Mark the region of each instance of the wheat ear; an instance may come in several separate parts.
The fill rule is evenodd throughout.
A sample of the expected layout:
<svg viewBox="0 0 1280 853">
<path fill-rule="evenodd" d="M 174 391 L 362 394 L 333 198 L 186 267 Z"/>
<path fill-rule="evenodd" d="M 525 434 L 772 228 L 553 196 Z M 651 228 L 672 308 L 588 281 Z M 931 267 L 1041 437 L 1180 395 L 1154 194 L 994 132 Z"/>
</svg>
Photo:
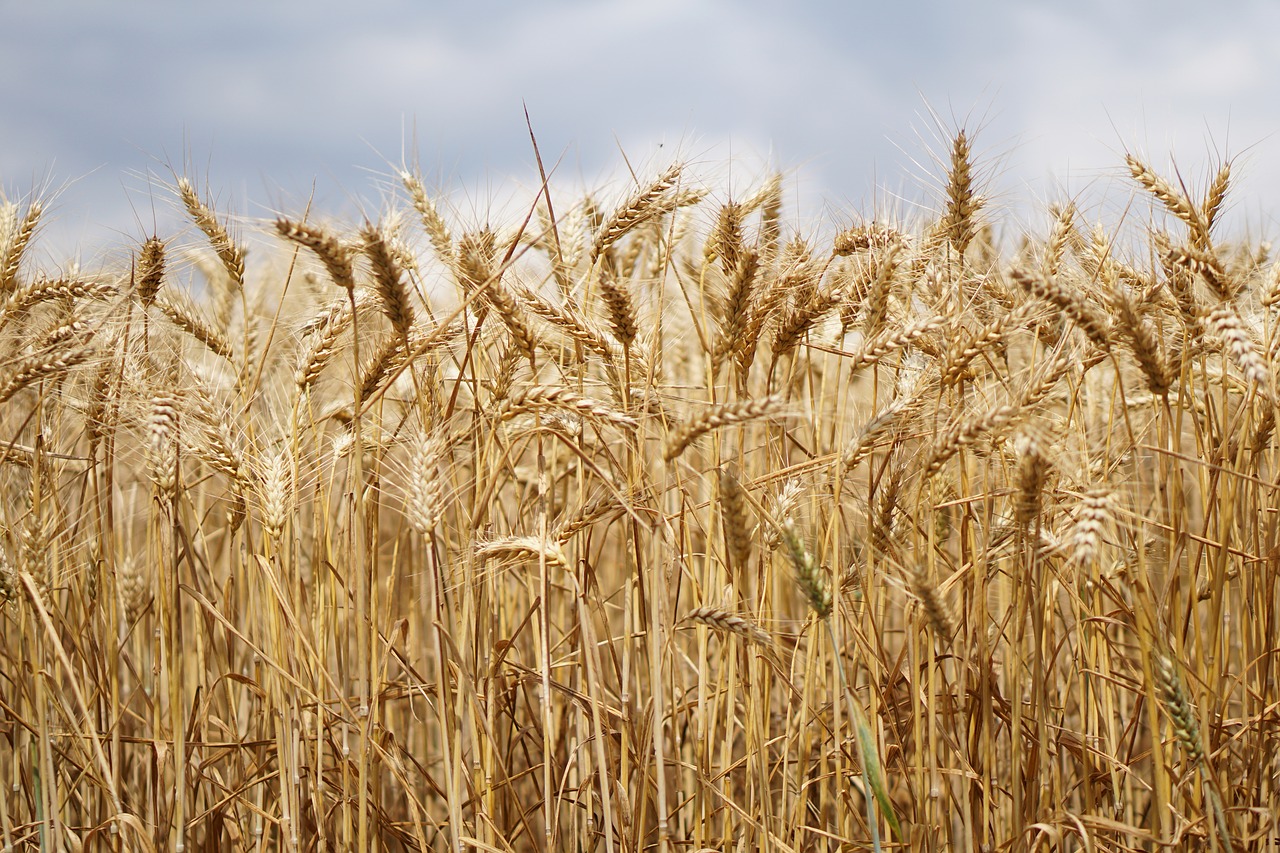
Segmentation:
<svg viewBox="0 0 1280 853">
<path fill-rule="evenodd" d="M 681 426 L 670 434 L 663 457 L 669 462 L 680 456 L 689 445 L 710 431 L 734 424 L 738 424 L 762 418 L 774 414 L 781 406 L 781 397 L 773 396 L 761 399 L 751 399 L 718 405 Z"/>
</svg>

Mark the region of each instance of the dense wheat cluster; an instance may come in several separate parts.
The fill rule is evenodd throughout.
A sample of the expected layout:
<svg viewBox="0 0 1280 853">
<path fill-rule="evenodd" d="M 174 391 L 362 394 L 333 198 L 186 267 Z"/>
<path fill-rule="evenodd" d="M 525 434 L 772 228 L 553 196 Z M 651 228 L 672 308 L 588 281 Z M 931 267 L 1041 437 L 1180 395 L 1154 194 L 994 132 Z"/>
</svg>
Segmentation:
<svg viewBox="0 0 1280 853">
<path fill-rule="evenodd" d="M 139 240 L 120 269 L 40 271 L 30 257 L 44 209 L 30 198 L 0 209 L 0 820 L 4 849 L 806 851 L 811 850 L 1270 849 L 1280 846 L 1280 567 L 1277 414 L 1280 272 L 1266 245 L 1228 245 L 1215 230 L 1232 178 L 1225 164 L 1196 187 L 1130 156 L 1126 221 L 1105 230 L 1066 200 L 1021 241 L 996 239 L 967 136 L 954 136 L 935 216 L 913 225 L 869 219 L 810 235 L 787 223 L 780 175 L 732 198 L 675 164 L 649 182 L 575 199 L 546 192 L 515 220 L 475 228 L 441 204 L 415 172 L 399 174 L 403 195 L 377 222 L 333 223 L 298 214 L 267 223 L 235 222 L 186 177 L 170 187 L 192 228 Z M 248 254 L 250 228 L 275 249 Z"/>
</svg>

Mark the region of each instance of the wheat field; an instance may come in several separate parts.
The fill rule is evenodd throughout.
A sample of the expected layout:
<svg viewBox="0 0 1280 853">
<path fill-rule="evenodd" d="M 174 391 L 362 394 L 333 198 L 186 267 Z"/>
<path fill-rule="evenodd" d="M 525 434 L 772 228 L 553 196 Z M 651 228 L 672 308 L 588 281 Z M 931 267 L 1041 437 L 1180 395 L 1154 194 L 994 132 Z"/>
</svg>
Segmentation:
<svg viewBox="0 0 1280 853">
<path fill-rule="evenodd" d="M 970 138 L 957 131 L 940 168 L 936 211 L 915 221 L 845 218 L 804 234 L 788 218 L 781 174 L 733 198 L 680 165 L 579 198 L 544 191 L 517 217 L 480 227 L 455 212 L 411 169 L 376 221 L 335 222 L 301 214 L 259 223 L 214 209 L 202 188 L 179 172 L 166 189 L 190 227 L 125 245 L 115 266 L 38 270 L 31 258 L 47 205 L 31 196 L 0 208 L 0 803 L 3 850 L 778 851 L 847 850 L 1280 850 L 1280 509 L 1277 368 L 1280 364 L 1280 268 L 1265 243 L 1231 243 L 1215 229 L 1232 185 L 1231 162 L 1214 164 L 1201 186 L 1127 156 L 1127 217 L 1108 229 L 1067 199 L 1045 210 L 1043 227 L 1018 229 L 986 205 Z"/>
</svg>

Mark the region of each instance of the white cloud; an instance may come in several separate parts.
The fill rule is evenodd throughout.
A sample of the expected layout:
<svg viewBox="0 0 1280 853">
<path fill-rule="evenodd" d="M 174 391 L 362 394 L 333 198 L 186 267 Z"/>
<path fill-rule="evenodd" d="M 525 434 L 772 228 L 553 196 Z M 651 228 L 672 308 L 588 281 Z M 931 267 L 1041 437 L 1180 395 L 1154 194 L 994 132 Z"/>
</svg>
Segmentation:
<svg viewBox="0 0 1280 853">
<path fill-rule="evenodd" d="M 726 168 L 736 183 L 769 161 L 800 169 L 806 198 L 820 190 L 836 205 L 875 203 L 875 181 L 916 198 L 926 195 L 910 157 L 924 161 L 937 109 L 942 127 L 981 125 L 979 152 L 1006 152 L 996 183 L 1015 194 L 1055 195 L 1054 183 L 1073 191 L 1099 175 L 1117 174 L 1125 145 L 1162 158 L 1171 149 L 1201 172 L 1213 146 L 1232 154 L 1257 144 L 1244 159 L 1245 194 L 1280 180 L 1271 112 L 1280 62 L 1268 41 L 1280 18 L 1266 3 L 1236 6 L 1233 16 L 1178 3 L 885 4 L 870 9 L 836 2 L 785 5 L 754 0 L 629 0 L 431 4 L 392 0 L 365 3 L 237 2 L 197 6 L 148 0 L 126 5 L 81 1 L 17 6 L 0 34 L 0 113 L 7 117 L 0 180 L 12 190 L 34 174 L 79 179 L 64 196 L 64 211 L 89 211 L 71 234 L 101 215 L 107 228 L 136 231 L 122 187 L 139 184 L 122 173 L 187 161 L 243 213 L 306 196 L 318 175 L 320 202 L 342 208 L 378 192 L 366 170 L 386 171 L 385 159 L 418 158 L 426 173 L 466 187 L 477 208 L 511 179 L 532 183 L 533 162 L 520 105 L 527 103 L 546 159 L 567 155 L 560 174 L 589 184 L 621 174 L 622 154 L 655 164 L 675 151 L 716 172 L 722 157 L 747 154 L 754 164 Z"/>
</svg>

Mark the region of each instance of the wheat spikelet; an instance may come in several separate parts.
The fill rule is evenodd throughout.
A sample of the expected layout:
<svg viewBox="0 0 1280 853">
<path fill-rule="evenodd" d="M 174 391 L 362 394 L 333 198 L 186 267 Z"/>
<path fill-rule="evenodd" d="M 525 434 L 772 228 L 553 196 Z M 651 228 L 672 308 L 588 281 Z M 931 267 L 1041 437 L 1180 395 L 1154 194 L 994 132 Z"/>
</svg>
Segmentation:
<svg viewBox="0 0 1280 853">
<path fill-rule="evenodd" d="M 1167 392 L 1174 378 L 1168 362 L 1162 353 L 1157 332 L 1141 313 L 1131 297 L 1122 293 L 1116 293 L 1113 300 L 1119 321 L 1119 325 L 1147 381 L 1148 387 L 1152 394 L 1159 396 Z"/>
<path fill-rule="evenodd" d="M 755 288 L 756 294 L 746 318 L 745 324 L 737 338 L 729 342 L 731 353 L 743 371 L 747 370 L 754 361 L 759 343 L 766 325 L 773 320 L 777 313 L 785 304 L 792 290 L 808 288 L 800 279 L 815 279 L 821 275 L 821 270 L 808 263 L 790 268 L 780 276 L 766 283 L 763 289 Z"/>
<path fill-rule="evenodd" d="M 886 355 L 910 346 L 924 336 L 944 326 L 944 320 L 936 317 L 918 321 L 896 332 L 883 333 L 875 339 L 864 345 L 863 349 L 852 359 L 849 368 L 850 373 L 879 362 Z"/>
<path fill-rule="evenodd" d="M 1230 357 L 1260 394 L 1270 398 L 1271 392 L 1271 384 L 1270 371 L 1266 362 L 1255 346 L 1239 316 L 1229 304 L 1224 302 L 1213 309 L 1205 320 L 1205 325 L 1209 333 L 1221 339 Z"/>
<path fill-rule="evenodd" d="M 7 239 L 0 239 L 0 295 L 10 293 L 17 287 L 19 270 L 23 256 L 34 234 L 43 211 L 43 204 L 38 200 L 32 200 L 21 221 L 7 233 L 0 234 Z"/>
<path fill-rule="evenodd" d="M 428 432 L 419 430 L 412 444 L 407 472 L 407 513 L 410 523 L 419 534 L 428 535 L 436 528 L 444 507 L 444 482 L 438 469 L 448 453 L 449 445 L 444 436 L 436 431 Z"/>
<path fill-rule="evenodd" d="M 370 260 L 376 292 L 382 303 L 383 310 L 396 333 L 402 337 L 407 337 L 414 322 L 414 312 L 410 301 L 408 289 L 403 279 L 404 269 L 398 257 L 389 244 L 383 229 L 366 223 L 361 232 L 363 251 Z"/>
<path fill-rule="evenodd" d="M 499 280 L 495 279 L 489 282 L 485 292 L 486 301 L 494 310 L 510 333 L 512 344 L 521 357 L 533 364 L 535 360 L 538 340 L 529 321 L 525 309 Z"/>
<path fill-rule="evenodd" d="M 538 294 L 524 287 L 517 287 L 515 291 L 517 298 L 533 313 L 555 326 L 571 340 L 611 362 L 617 361 L 621 354 L 617 343 L 585 317 L 572 302 L 566 301 L 559 305 L 554 304 Z"/>
<path fill-rule="evenodd" d="M 532 364 L 535 358 L 537 339 L 528 321 L 526 309 L 500 281 L 502 271 L 496 268 L 497 256 L 497 238 L 490 229 L 463 235 L 458 244 L 456 269 L 461 285 L 469 291 L 485 287 L 484 304 L 495 310 L 510 333 L 515 350 Z"/>
<path fill-rule="evenodd" d="M 899 498 L 903 472 L 901 466 L 894 465 L 880 481 L 875 490 L 872 505 L 869 511 L 868 526 L 868 544 L 873 553 L 886 555 L 891 552 L 894 537 L 895 517 L 899 508 Z"/>
<path fill-rule="evenodd" d="M 220 418 L 213 422 L 203 424 L 189 448 L 214 469 L 224 474 L 242 489 L 250 480 L 250 473 L 241 444 L 234 436 L 229 422 L 224 418 Z"/>
<path fill-rule="evenodd" d="M 949 645 L 956 632 L 956 618 L 943 592 L 932 581 L 923 569 L 908 571 L 909 587 L 912 595 L 919 603 L 927 623 L 935 638 L 944 645 Z"/>
<path fill-rule="evenodd" d="M 620 496 L 610 490 L 581 506 L 578 510 L 562 519 L 556 526 L 552 534 L 554 539 L 563 544 L 571 539 L 578 533 L 590 527 L 600 521 L 618 516 L 626 512 L 627 508 Z M 629 504 L 649 496 L 643 491 L 621 496 Z"/>
<path fill-rule="evenodd" d="M 701 606 L 687 613 L 684 619 L 688 621 L 706 625 L 718 631 L 733 634 L 751 642 L 770 648 L 773 644 L 771 635 L 748 617 L 729 610 L 713 606 Z"/>
<path fill-rule="evenodd" d="M 711 232 L 704 247 L 703 258 L 704 265 L 709 264 L 715 259 L 719 258 L 723 270 L 727 273 L 732 272 L 739 264 L 741 255 L 745 248 L 745 242 L 742 227 L 743 211 L 740 205 L 733 202 L 729 202 L 721 206 L 716 223 Z"/>
<path fill-rule="evenodd" d="M 1023 528 L 1030 528 L 1040 513 L 1043 490 L 1047 481 L 1050 467 L 1049 462 L 1034 439 L 1023 435 L 1015 444 L 1018 457 L 1018 463 L 1015 502 L 1015 522 Z"/>
<path fill-rule="evenodd" d="M 922 472 L 922 478 L 926 480 L 938 473 L 946 463 L 962 449 L 972 444 L 984 435 L 991 434 L 993 438 L 997 436 L 1014 421 L 1020 410 L 1019 405 L 1005 404 L 989 410 L 975 417 L 956 423 L 937 441 L 926 457 Z"/>
<path fill-rule="evenodd" d="M 1065 289 L 1055 281 L 1047 278 L 1037 272 L 1033 273 L 1022 269 L 1014 269 L 1010 275 L 1016 283 L 1033 295 L 1054 305 L 1075 322 L 1091 341 L 1104 350 L 1110 349 L 1110 321 L 1096 306 L 1086 302 L 1080 295 Z"/>
<path fill-rule="evenodd" d="M 688 446 L 702 436 L 713 430 L 762 418 L 775 413 L 781 406 L 781 397 L 772 396 L 761 399 L 750 399 L 719 405 L 691 420 L 669 434 L 663 457 L 669 462 L 681 455 Z"/>
<path fill-rule="evenodd" d="M 119 287 L 113 283 L 61 278 L 59 279 L 42 279 L 13 292 L 0 310 L 0 323 L 37 305 L 48 301 L 103 300 L 110 299 L 119 293 Z"/>
<path fill-rule="evenodd" d="M 947 209 L 938 226 L 939 231 L 949 239 L 959 255 L 963 255 L 975 233 L 975 216 L 984 204 L 974 190 L 972 152 L 965 130 L 959 130 L 953 140 L 946 192 L 947 198 Z"/>
<path fill-rule="evenodd" d="M 149 564 L 130 555 L 126 555 L 119 562 L 116 570 L 118 591 L 125 614 L 129 620 L 136 620 L 150 603 L 153 595 Z"/>
<path fill-rule="evenodd" d="M 421 178 L 417 175 L 408 171 L 400 171 L 400 178 L 410 195 L 414 208 L 418 212 L 429 240 L 438 257 L 447 265 L 452 266 L 455 260 L 453 240 L 448 227 L 433 201 L 429 197 Z"/>
<path fill-rule="evenodd" d="M 839 232 L 833 240 L 832 253 L 838 257 L 845 257 L 861 252 L 887 249 L 901 243 L 904 238 L 898 231 L 875 222 L 857 226 Z"/>
<path fill-rule="evenodd" d="M 669 167 L 654 181 L 634 195 L 607 220 L 599 228 L 590 250 L 588 265 L 594 265 L 598 258 L 630 230 L 646 221 L 674 209 L 676 198 L 667 194 L 675 186 L 683 167 L 677 163 Z"/>
<path fill-rule="evenodd" d="M 760 257 L 758 249 L 743 247 L 739 250 L 737 263 L 732 272 L 729 289 L 720 318 L 718 339 L 713 354 L 718 364 L 740 344 L 741 337 L 751 321 L 750 315 L 754 307 L 755 287 L 758 277 Z"/>
<path fill-rule="evenodd" d="M 355 282 L 353 264 L 353 249 L 323 228 L 312 224 L 294 222 L 281 216 L 276 222 L 276 230 L 284 238 L 312 251 L 324 265 L 332 281 L 349 292 L 355 289 Z"/>
<path fill-rule="evenodd" d="M 638 429 L 637 420 L 598 401 L 578 394 L 563 386 L 538 385 L 527 388 L 505 399 L 499 416 L 500 420 L 508 420 L 520 414 L 547 407 L 565 409 L 592 419 L 628 429 Z"/>
<path fill-rule="evenodd" d="M 732 570 L 739 573 L 744 573 L 751 555 L 752 545 L 747 508 L 748 500 L 744 489 L 731 466 L 724 466 L 718 472 L 720 506 L 721 506 L 722 528 L 728 560 Z"/>
<path fill-rule="evenodd" d="M 780 538 L 788 557 L 791 561 L 795 570 L 797 580 L 810 606 L 818 618 L 825 619 L 832 613 L 833 601 L 830 585 L 805 544 L 793 519 L 785 518 L 779 525 Z"/>
<path fill-rule="evenodd" d="M 214 353 L 233 365 L 236 361 L 236 353 L 229 340 L 208 323 L 201 319 L 190 305 L 171 297 L 155 299 L 153 304 L 178 328 Z"/>
<path fill-rule="evenodd" d="M 832 288 L 816 294 L 803 304 L 795 304 L 781 317 L 775 329 L 771 348 L 775 361 L 792 351 L 808 331 L 826 314 L 835 308 L 845 297 L 844 292 L 838 288 Z"/>
<path fill-rule="evenodd" d="M 1264 306 L 1274 309 L 1280 302 L 1280 261 L 1270 263 L 1265 280 L 1265 286 L 1262 291 L 1261 302 Z"/>
<path fill-rule="evenodd" d="M 20 582 L 17 572 L 4 554 L 0 552 L 0 609 L 9 602 L 19 599 Z"/>
<path fill-rule="evenodd" d="M 841 456 L 841 464 L 846 472 L 854 468 L 873 451 L 883 438 L 902 429 L 905 421 L 912 417 L 924 404 L 923 396 L 900 397 L 878 414 L 869 419 L 847 445 Z"/>
<path fill-rule="evenodd" d="M 1059 209 L 1056 214 L 1052 233 L 1046 245 L 1045 257 L 1042 267 L 1045 279 L 1053 279 L 1059 272 L 1066 248 L 1074 232 L 1076 212 L 1075 202 L 1068 202 Z"/>
<path fill-rule="evenodd" d="M 113 380 L 118 369 L 118 362 L 115 357 L 116 347 L 109 344 L 103 348 L 107 356 L 100 359 L 87 383 L 88 389 L 84 412 L 84 427 L 91 446 L 99 444 L 109 433 L 113 425 L 114 409 L 111 405 L 113 393 Z"/>
<path fill-rule="evenodd" d="M 509 536 L 476 544 L 474 551 L 475 558 L 482 563 L 491 560 L 525 561 L 545 559 L 547 563 L 567 568 L 570 564 L 567 556 L 557 543 L 543 540 L 533 536 Z"/>
<path fill-rule="evenodd" d="M 282 536 L 288 521 L 293 492 L 292 461 L 287 449 L 282 448 L 272 453 L 268 454 L 261 464 L 261 472 L 258 484 L 258 495 L 260 503 L 263 528 L 267 535 L 277 540 Z"/>
<path fill-rule="evenodd" d="M 963 341 L 958 341 L 951 346 L 940 366 L 941 384 L 942 388 L 950 388 L 971 375 L 969 367 L 976 358 L 985 352 L 999 347 L 1012 332 L 1022 327 L 1025 322 L 1031 318 L 1038 308 L 1034 303 L 1028 303 L 1002 315 Z"/>
<path fill-rule="evenodd" d="M 1194 230 L 1202 228 L 1198 215 L 1193 205 L 1185 196 L 1134 156 L 1126 153 L 1125 161 L 1134 180 L 1164 205 L 1167 210 Z"/>
<path fill-rule="evenodd" d="M 1275 407 L 1266 404 L 1262 409 L 1262 413 L 1256 426 L 1250 444 L 1250 457 L 1255 460 L 1260 460 L 1268 448 L 1276 426 Z"/>
<path fill-rule="evenodd" d="M 1209 233 L 1217 219 L 1218 215 L 1221 211 L 1230 183 L 1231 173 L 1231 164 L 1228 160 L 1222 164 L 1216 173 L 1208 189 L 1200 210 L 1200 220 L 1203 224 L 1203 233 L 1198 235 L 1202 245 L 1208 245 L 1209 239 Z"/>
<path fill-rule="evenodd" d="M 1174 268 L 1184 270 L 1194 276 L 1200 277 L 1214 292 L 1222 300 L 1234 299 L 1238 294 L 1238 286 L 1225 270 L 1220 259 L 1211 247 L 1206 249 L 1193 246 L 1169 246 L 1165 254 L 1166 263 Z"/>
<path fill-rule="evenodd" d="M 765 514 L 768 522 L 762 525 L 764 549 L 771 554 L 782 546 L 779 520 L 791 517 L 795 511 L 804 495 L 804 484 L 797 476 L 785 479 L 777 490 L 768 494 L 765 503 Z"/>
<path fill-rule="evenodd" d="M 621 281 L 608 267 L 602 267 L 599 281 L 601 296 L 606 306 L 614 336 L 624 347 L 629 347 L 636 339 L 639 329 L 637 315 L 630 289 L 625 282 Z"/>
<path fill-rule="evenodd" d="M 295 375 L 295 382 L 299 390 L 305 392 L 316 382 L 336 351 L 338 340 L 345 331 L 353 326 L 353 317 L 351 301 L 345 297 L 334 301 L 298 331 L 298 336 L 307 340 L 306 348 L 301 348 Z M 361 313 L 371 306 L 376 297 L 366 289 L 360 288 L 355 291 L 355 314 Z"/>
<path fill-rule="evenodd" d="M 55 574 L 58 563 L 50 552 L 51 536 L 48 501 L 41 499 L 40 492 L 45 484 L 39 470 L 33 470 L 29 497 L 29 509 L 22 521 L 19 533 L 19 575 L 26 574 L 35 579 L 42 594 L 47 595 L 52 587 L 57 586 L 60 580 Z"/>
<path fill-rule="evenodd" d="M 927 457 L 922 476 L 926 480 L 936 474 L 946 462 L 963 448 L 972 444 L 981 436 L 988 435 L 994 441 L 1003 435 L 1020 414 L 1039 405 L 1072 365 L 1071 359 L 1065 354 L 1061 354 L 1040 367 L 1030 380 L 1016 403 L 998 406 L 976 417 L 955 424 L 937 441 Z"/>
<path fill-rule="evenodd" d="M 39 336 L 35 349 L 41 352 L 51 352 L 62 349 L 64 346 L 81 344 L 86 342 L 93 337 L 94 331 L 87 323 L 73 314 L 69 314 L 63 321 L 53 326 Z"/>
<path fill-rule="evenodd" d="M 88 360 L 94 353 L 93 348 L 87 343 L 57 353 L 43 352 L 22 359 L 15 366 L 11 375 L 0 387 L 0 403 L 7 401 L 23 389 L 39 381 L 60 376 L 72 368 Z"/>
<path fill-rule="evenodd" d="M 176 180 L 177 188 L 184 206 L 195 224 L 206 236 L 230 282 L 235 290 L 243 289 L 245 270 L 245 249 L 238 245 L 210 207 L 202 201 L 192 182 L 183 175 Z"/>
<path fill-rule="evenodd" d="M 640 266 L 640 261 L 648 250 L 658 248 L 662 238 L 661 223 L 651 220 L 633 231 L 633 237 L 621 253 L 612 258 L 612 263 L 604 265 L 613 271 L 617 279 L 625 282 L 635 277 Z"/>
<path fill-rule="evenodd" d="M 162 284 L 165 272 L 165 248 L 163 242 L 153 236 L 144 242 L 138 261 L 137 276 L 137 294 L 144 307 L 150 305 L 154 300 Z"/>
<path fill-rule="evenodd" d="M 1190 327 L 1198 328 L 1202 311 L 1194 289 L 1195 276 L 1187 267 L 1177 261 L 1181 253 L 1174 249 L 1168 235 L 1157 230 L 1151 237 L 1153 251 L 1160 263 L 1168 286 L 1185 324 Z"/>
<path fill-rule="evenodd" d="M 365 361 L 360 373 L 360 401 L 369 401 L 379 392 L 387 378 L 396 372 L 410 354 L 412 350 L 406 350 L 404 338 L 389 337 L 381 342 L 376 352 Z"/>
<path fill-rule="evenodd" d="M 174 397 L 166 395 L 155 395 L 149 402 L 150 409 L 147 420 L 147 443 L 146 448 L 148 472 L 155 483 L 163 492 L 172 492 L 176 486 L 178 458 L 178 402 Z"/>
<path fill-rule="evenodd" d="M 1108 488 L 1095 488 L 1087 491 L 1082 498 L 1076 514 L 1075 524 L 1068 544 L 1071 560 L 1078 565 L 1087 566 L 1097 558 L 1105 526 L 1111 518 L 1112 493 Z"/>
<path fill-rule="evenodd" d="M 901 243 L 895 243 L 879 256 L 873 259 L 869 267 L 873 274 L 867 293 L 863 310 L 863 332 L 868 338 L 879 334 L 887 316 L 889 299 L 900 264 Z"/>
<path fill-rule="evenodd" d="M 775 171 L 760 188 L 741 204 L 745 213 L 760 210 L 760 233 L 759 237 L 763 254 L 771 256 L 775 254 L 780 234 L 780 216 L 782 204 L 783 175 Z"/>
<path fill-rule="evenodd" d="M 1205 760 L 1205 751 L 1194 709 L 1182 684 L 1178 666 L 1171 656 L 1159 650 L 1152 650 L 1152 663 L 1157 693 L 1172 721 L 1175 734 L 1194 765 L 1201 766 Z"/>
</svg>

